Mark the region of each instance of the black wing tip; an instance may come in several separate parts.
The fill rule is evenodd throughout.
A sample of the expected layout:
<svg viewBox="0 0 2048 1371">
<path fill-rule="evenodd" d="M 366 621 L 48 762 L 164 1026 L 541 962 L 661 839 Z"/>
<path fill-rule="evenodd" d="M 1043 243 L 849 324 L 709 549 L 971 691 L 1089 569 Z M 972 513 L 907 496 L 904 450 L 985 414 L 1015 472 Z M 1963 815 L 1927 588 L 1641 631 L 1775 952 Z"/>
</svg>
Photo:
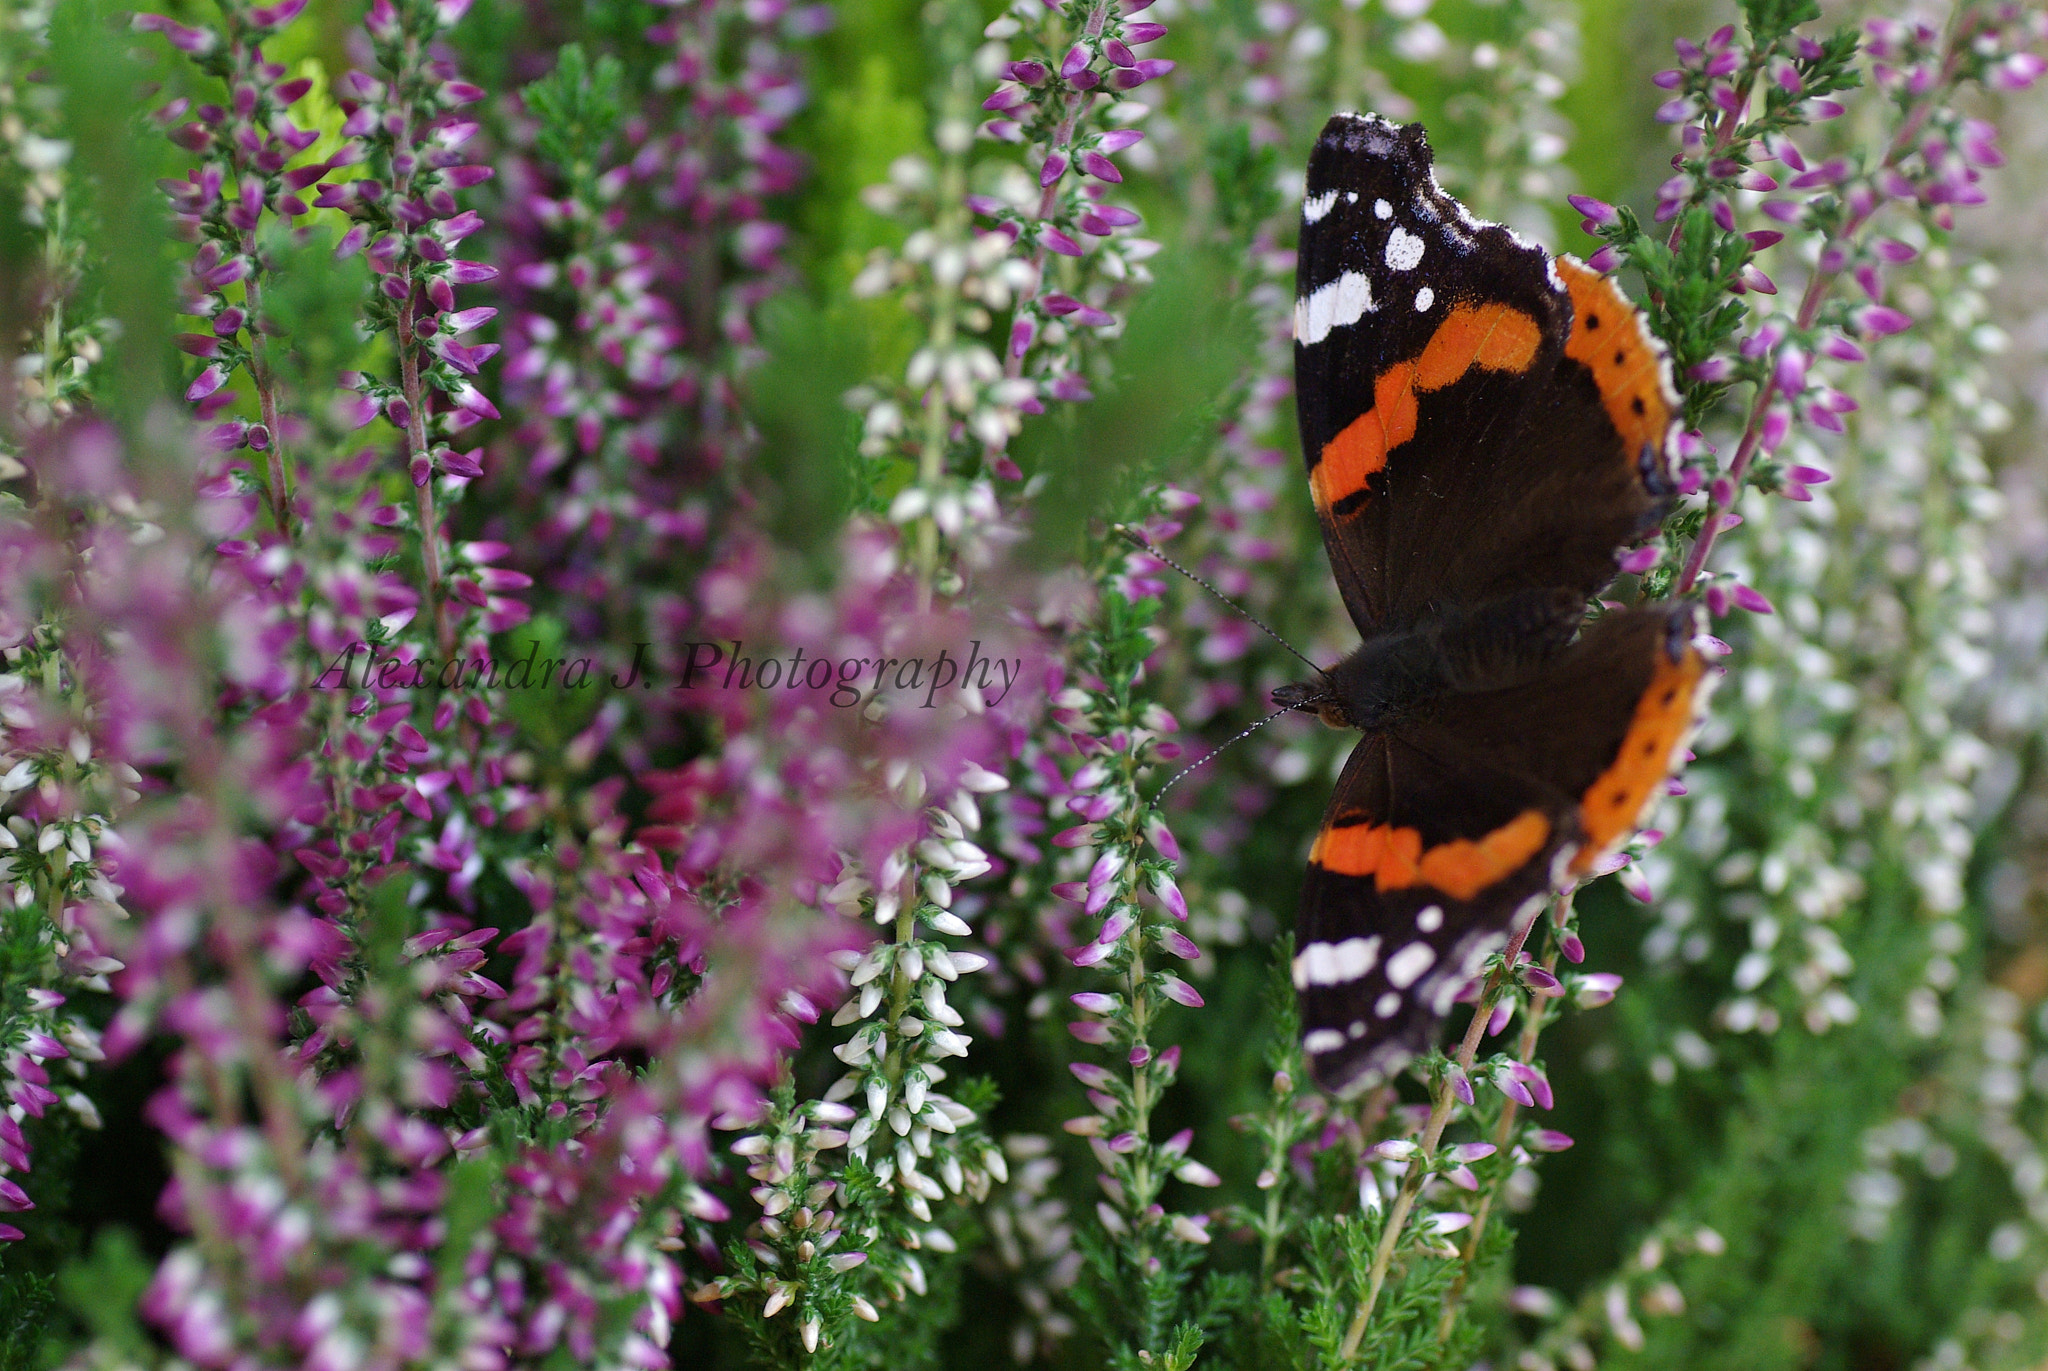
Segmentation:
<svg viewBox="0 0 2048 1371">
<path fill-rule="evenodd" d="M 1398 125 L 1374 113 L 1338 112 L 1327 121 L 1317 140 L 1317 152 L 1367 156 L 1398 161 L 1411 161 L 1424 170 L 1432 166 L 1433 156 L 1424 126 L 1420 122 Z"/>
</svg>

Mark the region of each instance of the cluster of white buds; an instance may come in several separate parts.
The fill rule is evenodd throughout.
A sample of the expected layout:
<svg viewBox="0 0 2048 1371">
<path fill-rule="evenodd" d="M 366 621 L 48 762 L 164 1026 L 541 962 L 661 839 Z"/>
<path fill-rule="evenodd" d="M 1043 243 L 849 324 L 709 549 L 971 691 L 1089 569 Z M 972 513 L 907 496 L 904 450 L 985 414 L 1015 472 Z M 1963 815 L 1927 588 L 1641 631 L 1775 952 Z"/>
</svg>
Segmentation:
<svg viewBox="0 0 2048 1371">
<path fill-rule="evenodd" d="M 1837 924 L 1865 893 L 1865 873 L 1880 848 L 1899 859 L 1929 925 L 1925 970 L 1897 1016 L 1922 1039 L 1939 1035 L 1967 935 L 1957 920 L 1965 903 L 1964 875 L 1976 849 L 1973 787 L 1992 760 L 1991 749 L 1956 718 L 1992 665 L 1983 643 L 1991 628 L 1984 541 L 2000 507 L 1977 438 L 2010 418 L 1984 400 L 1982 352 L 2002 342 L 1985 321 L 1989 268 L 1959 274 L 1936 248 L 1896 283 L 1899 300 L 1923 321 L 1914 331 L 1873 344 L 1870 378 L 1889 390 L 1851 418 L 1849 436 L 1863 456 L 1854 485 L 1816 487 L 1808 499 L 1767 502 L 1731 571 L 1766 590 L 1777 612 L 1746 617 L 1748 641 L 1731 687 L 1741 700 L 1696 745 L 1709 755 L 1733 739 L 1736 720 L 1771 720 L 1769 729 L 1745 728 L 1743 742 L 1772 786 L 1768 846 L 1738 846 L 1732 827 L 1754 804 L 1749 776 L 1712 764 L 1692 772 L 1681 837 L 1643 864 L 1659 885 L 1689 862 L 1705 867 L 1723 910 L 1748 934 L 1714 1023 L 1723 1030 L 1774 1032 L 1790 1013 L 1814 1034 L 1856 1021 L 1863 1010 L 1846 988 L 1856 963 Z M 1644 949 L 1652 961 L 1704 961 L 1715 944 L 1691 899 L 1668 901 Z M 1785 457 L 1807 472 L 1826 459 L 1813 432 L 1792 434 Z M 1855 597 L 1831 603 L 1824 586 L 1854 569 Z"/>
<path fill-rule="evenodd" d="M 1048 1137 L 1034 1134 L 1012 1134 L 1003 1139 L 1003 1148 L 1012 1165 L 1011 1179 L 993 1193 L 983 1211 L 993 1239 L 993 1256 L 987 1271 L 1024 1306 L 1025 1314 L 1011 1330 L 1011 1351 L 1018 1365 L 1027 1365 L 1040 1355 L 1048 1355 L 1075 1331 L 1074 1321 L 1056 1302 L 1060 1293 L 1075 1283 L 1083 1263 L 1066 1203 L 1049 1192 L 1061 1168 Z"/>
<path fill-rule="evenodd" d="M 1506 26 L 1497 41 L 1478 41 L 1469 54 L 1471 89 L 1448 101 L 1448 111 L 1456 122 L 1480 130 L 1480 155 L 1472 166 L 1460 169 L 1454 162 L 1444 170 L 1447 185 L 1485 214 L 1541 241 L 1549 241 L 1553 227 L 1551 208 L 1569 186 L 1560 174 L 1561 160 L 1568 150 L 1571 125 L 1555 108 L 1578 69 L 1580 37 L 1575 8 L 1552 0 L 1521 0 L 1505 9 Z"/>
<path fill-rule="evenodd" d="M 72 146 L 56 134 L 60 90 L 30 75 L 46 64 L 49 26 L 54 7 L 50 0 L 22 0 L 0 9 L 0 167 L 7 168 L 3 178 L 19 188 L 22 220 L 44 237 L 35 255 L 46 277 L 35 288 L 44 312 L 24 331 L 28 350 L 12 358 L 11 397 L 18 419 L 31 431 L 72 416 L 88 387 L 90 369 L 100 361 L 112 327 L 109 320 L 71 311 L 86 261 L 86 245 L 78 229 L 89 218 L 70 206 Z M 0 483 L 25 476 L 27 468 L 10 450 L 10 425 L 0 424 Z"/>
<path fill-rule="evenodd" d="M 1647 1339 L 1638 1315 L 1670 1319 L 1684 1315 L 1688 1304 L 1666 1265 L 1672 1255 L 1718 1257 L 1726 1252 L 1726 1240 L 1713 1228 L 1667 1222 L 1645 1237 L 1620 1265 L 1611 1280 L 1588 1291 L 1575 1306 L 1567 1306 L 1554 1291 L 1539 1286 L 1516 1286 L 1505 1300 L 1510 1310 L 1537 1320 L 1544 1330 L 1517 1356 L 1515 1371 L 1580 1371 L 1600 1364 L 1595 1348 L 1604 1340 L 1629 1353 L 1641 1352 Z"/>
<path fill-rule="evenodd" d="M 806 1351 L 818 1351 L 824 1326 L 818 1295 L 838 1289 L 839 1279 L 868 1261 L 868 1254 L 849 1238 L 833 1205 L 841 1188 L 820 1158 L 846 1145 L 854 1111 L 841 1104 L 812 1101 L 790 1108 L 771 1105 L 760 1130 L 738 1138 L 728 1149 L 746 1162 L 746 1175 L 755 1183 L 750 1192 L 762 1213 L 747 1229 L 746 1245 L 759 1263 L 758 1271 L 721 1277 L 694 1290 L 690 1297 L 702 1303 L 751 1292 L 761 1298 L 764 1319 L 789 1311 L 797 1321 Z M 855 1291 L 850 1297 L 853 1313 L 873 1322 L 880 1316 L 871 1303 Z"/>
<path fill-rule="evenodd" d="M 891 164 L 889 181 L 863 192 L 868 206 L 913 227 L 899 252 L 877 249 L 851 286 L 857 299 L 895 293 L 927 329 L 899 378 L 873 380 L 849 392 L 845 401 L 862 415 L 861 453 L 871 460 L 908 459 L 915 474 L 893 499 L 888 518 L 900 526 L 925 521 L 970 561 L 981 559 L 982 534 L 1001 518 L 990 475 L 1015 473 L 1001 451 L 1021 428 L 1024 411 L 1038 408 L 1033 381 L 1006 375 L 991 333 L 1016 300 L 1037 290 L 1037 270 L 1014 256 L 1007 236 L 973 227 L 966 207 L 963 156 L 972 136 L 966 124 L 949 120 L 938 129 L 942 166 L 908 155 Z M 937 589 L 948 594 L 958 589 L 949 567 Z"/>
<path fill-rule="evenodd" d="M 953 1239 L 936 1222 L 934 1207 L 962 1194 L 981 1201 L 1008 1171 L 999 1149 L 979 1130 L 975 1113 L 938 1088 L 947 1078 L 946 1060 L 966 1057 L 972 1041 L 961 1014 L 947 1001 L 950 987 L 959 977 L 985 969 L 990 959 L 944 940 L 971 936 L 972 929 L 954 909 L 957 887 L 988 872 L 991 862 L 974 840 L 982 822 L 979 797 L 1008 788 L 1004 777 L 971 762 L 942 803 L 926 806 L 924 833 L 885 858 L 872 881 L 851 874 L 825 893 L 828 903 L 865 910 L 891 934 L 864 952 L 839 954 L 853 992 L 831 1020 L 838 1027 L 860 1025 L 833 1052 L 849 1069 L 826 1091 L 825 1101 L 854 1105 L 846 1145 L 916 1221 L 907 1243 L 949 1249 Z M 899 803 L 915 804 L 926 797 L 924 772 L 901 760 L 890 765 L 887 779 Z"/>
</svg>

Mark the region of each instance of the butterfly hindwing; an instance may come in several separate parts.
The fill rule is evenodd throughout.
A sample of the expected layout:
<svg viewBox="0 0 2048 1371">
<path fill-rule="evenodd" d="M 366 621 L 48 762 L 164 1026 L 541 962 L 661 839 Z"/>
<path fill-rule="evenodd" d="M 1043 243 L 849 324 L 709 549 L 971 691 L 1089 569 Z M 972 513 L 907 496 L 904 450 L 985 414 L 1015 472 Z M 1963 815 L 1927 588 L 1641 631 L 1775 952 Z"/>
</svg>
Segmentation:
<svg viewBox="0 0 2048 1371">
<path fill-rule="evenodd" d="M 1458 991 L 1550 893 L 1589 871 L 1601 855 L 1632 834 L 1682 756 L 1713 679 L 1695 643 L 1692 607 L 1667 604 L 1611 612 L 1588 625 L 1582 637 L 1511 688 L 1444 696 L 1415 718 L 1364 739 L 1351 755 L 1311 854 L 1298 925 L 1294 977 L 1302 1006 L 1304 1045 L 1320 1083 L 1345 1094 L 1383 1080 L 1430 1043 Z"/>
<path fill-rule="evenodd" d="M 1587 625 L 1579 640 L 1526 680 L 1498 691 L 1446 696 L 1434 712 L 1437 726 L 1518 773 L 1540 777 L 1570 797 L 1584 844 L 1571 860 L 1571 873 L 1590 871 L 1600 856 L 1631 836 L 1681 760 L 1716 678 L 1695 642 L 1696 612 L 1691 604 L 1667 602 L 1612 611 Z"/>
<path fill-rule="evenodd" d="M 1485 955 L 1500 948 L 1516 915 L 1530 913 L 1549 891 L 1560 856 L 1577 844 L 1574 811 L 1568 798 L 1535 778 L 1493 766 L 1440 729 L 1426 727 L 1365 737 L 1347 763 L 1312 851 L 1300 909 L 1293 974 L 1301 1005 L 1305 1049 L 1319 1083 L 1344 1095 L 1384 1080 L 1429 1042 L 1459 989 L 1476 973 Z"/>
</svg>

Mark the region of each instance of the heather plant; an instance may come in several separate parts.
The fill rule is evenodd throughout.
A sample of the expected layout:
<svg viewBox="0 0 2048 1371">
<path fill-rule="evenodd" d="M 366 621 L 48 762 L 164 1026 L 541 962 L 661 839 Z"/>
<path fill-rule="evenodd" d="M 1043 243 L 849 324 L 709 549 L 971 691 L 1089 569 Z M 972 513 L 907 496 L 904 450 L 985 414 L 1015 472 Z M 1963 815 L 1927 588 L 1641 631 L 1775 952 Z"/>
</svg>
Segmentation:
<svg viewBox="0 0 2048 1371">
<path fill-rule="evenodd" d="M 7 1365 L 1488 1367 L 2025 1367 L 2048 1355 L 2048 950 L 2043 949 L 2040 430 L 2039 102 L 2048 20 L 2012 2 L 1844 11 L 1754 0 L 1725 15 L 1562 2 L 1014 0 L 1006 5 L 192 0 L 155 14 L 29 2 L 0 13 L 0 1042 L 0 1321 Z M 1267 710 L 1270 690 L 1325 662 L 1350 647 L 1300 476 L 1292 412 L 1293 253 L 1308 142 L 1333 109 L 1425 121 L 1445 185 L 1479 213 L 1618 275 L 1669 352 L 1683 411 L 1681 500 L 1608 596 L 1699 600 L 1724 684 L 1655 824 L 1487 962 L 1434 1049 L 1397 1082 L 1341 1102 L 1310 1083 L 1286 972 L 1296 889 L 1343 740 Z"/>
</svg>

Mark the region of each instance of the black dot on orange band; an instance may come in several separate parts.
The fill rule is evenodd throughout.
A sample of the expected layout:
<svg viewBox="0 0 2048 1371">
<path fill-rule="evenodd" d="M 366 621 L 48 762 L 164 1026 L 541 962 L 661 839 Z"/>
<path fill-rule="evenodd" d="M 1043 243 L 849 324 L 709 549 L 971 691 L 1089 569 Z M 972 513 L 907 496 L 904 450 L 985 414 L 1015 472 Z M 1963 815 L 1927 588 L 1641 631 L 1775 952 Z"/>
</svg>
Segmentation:
<svg viewBox="0 0 2048 1371">
<path fill-rule="evenodd" d="M 1646 410 L 1644 400 L 1639 396 L 1632 399 L 1631 404 L 1633 412 L 1639 416 L 1645 414 Z"/>
<path fill-rule="evenodd" d="M 1625 350 L 1617 350 L 1614 357 L 1615 364 L 1619 364 L 1624 363 L 1626 359 L 1626 354 Z"/>
<path fill-rule="evenodd" d="M 1598 329 L 1600 326 L 1600 320 L 1598 314 L 1589 314 L 1587 320 L 1587 325 L 1589 329 Z"/>
</svg>

